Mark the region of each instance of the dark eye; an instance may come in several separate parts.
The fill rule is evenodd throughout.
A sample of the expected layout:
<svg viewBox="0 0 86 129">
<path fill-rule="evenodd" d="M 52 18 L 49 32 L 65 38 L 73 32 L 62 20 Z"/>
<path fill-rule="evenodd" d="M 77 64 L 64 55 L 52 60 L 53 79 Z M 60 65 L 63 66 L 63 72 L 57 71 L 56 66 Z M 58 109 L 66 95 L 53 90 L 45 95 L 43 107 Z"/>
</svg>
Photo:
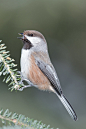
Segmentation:
<svg viewBox="0 0 86 129">
<path fill-rule="evenodd" d="M 32 33 L 27 35 L 30 36 L 32 37 L 34 35 Z"/>
<path fill-rule="evenodd" d="M 33 36 L 33 34 L 30 34 L 30 36 Z"/>
</svg>

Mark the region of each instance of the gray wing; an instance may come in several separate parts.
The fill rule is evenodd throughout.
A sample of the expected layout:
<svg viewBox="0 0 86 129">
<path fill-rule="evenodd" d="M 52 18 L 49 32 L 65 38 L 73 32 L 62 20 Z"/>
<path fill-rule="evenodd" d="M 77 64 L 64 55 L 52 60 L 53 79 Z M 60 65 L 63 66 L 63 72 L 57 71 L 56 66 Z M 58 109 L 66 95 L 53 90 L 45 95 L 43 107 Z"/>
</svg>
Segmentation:
<svg viewBox="0 0 86 129">
<path fill-rule="evenodd" d="M 51 66 L 47 64 L 42 61 L 36 60 L 36 63 L 42 72 L 46 75 L 52 86 L 59 95 L 63 94 L 62 93 L 62 91 L 59 80 L 53 67 L 54 66 Z"/>
</svg>

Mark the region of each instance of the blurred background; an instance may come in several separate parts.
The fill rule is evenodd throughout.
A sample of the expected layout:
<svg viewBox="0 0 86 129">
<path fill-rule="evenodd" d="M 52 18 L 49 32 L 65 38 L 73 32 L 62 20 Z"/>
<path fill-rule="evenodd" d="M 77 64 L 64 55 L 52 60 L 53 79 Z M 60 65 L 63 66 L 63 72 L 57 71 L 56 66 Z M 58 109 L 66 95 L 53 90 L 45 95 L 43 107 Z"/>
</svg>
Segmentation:
<svg viewBox="0 0 86 129">
<path fill-rule="evenodd" d="M 6 45 L 11 54 L 11 57 L 15 59 L 18 66 L 19 71 L 20 69 L 20 63 L 21 49 L 23 45 L 21 41 L 17 39 L 19 32 L 23 32 L 25 30 L 29 30 L 31 29 L 40 31 L 45 37 L 48 43 L 48 47 L 51 60 L 56 70 L 63 90 L 65 95 L 75 110 L 78 117 L 78 121 L 74 122 L 70 117 L 61 103 L 55 94 L 41 91 L 35 88 L 27 88 L 23 92 L 15 91 L 11 92 L 8 88 L 7 84 L 2 83 L 2 77 L 0 77 L 0 109 L 2 108 L 6 109 L 10 109 L 10 111 L 15 112 L 19 114 L 24 114 L 24 115 L 42 122 L 48 125 L 49 123 L 52 127 L 62 129 L 86 129 L 86 0 L 69 0 L 71 1 L 65 0 L 28 0 L 0 0 L 0 38 Z"/>
</svg>

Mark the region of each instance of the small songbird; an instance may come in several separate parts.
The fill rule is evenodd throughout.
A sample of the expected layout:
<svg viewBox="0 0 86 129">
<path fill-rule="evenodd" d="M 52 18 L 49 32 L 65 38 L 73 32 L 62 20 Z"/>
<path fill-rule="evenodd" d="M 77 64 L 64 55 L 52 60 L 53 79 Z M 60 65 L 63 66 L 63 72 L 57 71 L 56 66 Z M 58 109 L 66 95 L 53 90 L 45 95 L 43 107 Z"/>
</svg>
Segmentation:
<svg viewBox="0 0 86 129">
<path fill-rule="evenodd" d="M 57 95 L 60 100 L 70 115 L 75 121 L 77 120 L 77 116 L 74 110 L 68 101 L 65 97 L 62 90 L 58 77 L 54 68 L 50 60 L 48 52 L 47 43 L 44 37 L 40 32 L 33 30 L 27 30 L 22 33 L 20 33 L 18 34 L 23 36 L 21 37 L 19 37 L 23 42 L 24 45 L 23 46 L 21 54 L 21 63 L 20 61 L 21 67 L 21 72 L 24 78 L 30 82 L 36 87 L 41 90 L 45 90 L 53 92 Z"/>
</svg>

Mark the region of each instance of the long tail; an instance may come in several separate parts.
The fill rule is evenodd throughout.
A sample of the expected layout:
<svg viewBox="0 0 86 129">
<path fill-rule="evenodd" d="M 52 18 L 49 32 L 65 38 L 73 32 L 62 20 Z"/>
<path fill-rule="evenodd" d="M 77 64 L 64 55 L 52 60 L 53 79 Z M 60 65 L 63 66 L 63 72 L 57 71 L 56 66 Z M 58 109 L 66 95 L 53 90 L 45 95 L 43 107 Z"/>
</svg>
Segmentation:
<svg viewBox="0 0 86 129">
<path fill-rule="evenodd" d="M 56 93 L 58 97 L 61 101 L 64 106 L 68 112 L 72 119 L 76 121 L 77 120 L 77 116 L 74 110 L 71 105 L 68 101 L 63 94 L 61 96 Z"/>
</svg>

